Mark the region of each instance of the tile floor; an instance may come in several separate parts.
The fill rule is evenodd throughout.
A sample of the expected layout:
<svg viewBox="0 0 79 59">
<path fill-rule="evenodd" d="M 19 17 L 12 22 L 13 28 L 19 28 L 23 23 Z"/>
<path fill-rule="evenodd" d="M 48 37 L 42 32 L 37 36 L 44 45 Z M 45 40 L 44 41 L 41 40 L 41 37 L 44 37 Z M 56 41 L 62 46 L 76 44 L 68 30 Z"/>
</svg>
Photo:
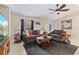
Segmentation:
<svg viewBox="0 0 79 59">
<path fill-rule="evenodd" d="M 12 42 L 11 41 L 10 47 L 10 51 L 9 55 L 27 55 L 27 54 L 23 46 L 23 42 L 19 43 L 20 44 L 16 44 Z"/>
<path fill-rule="evenodd" d="M 75 55 L 79 55 L 79 47 L 74 54 Z"/>
</svg>

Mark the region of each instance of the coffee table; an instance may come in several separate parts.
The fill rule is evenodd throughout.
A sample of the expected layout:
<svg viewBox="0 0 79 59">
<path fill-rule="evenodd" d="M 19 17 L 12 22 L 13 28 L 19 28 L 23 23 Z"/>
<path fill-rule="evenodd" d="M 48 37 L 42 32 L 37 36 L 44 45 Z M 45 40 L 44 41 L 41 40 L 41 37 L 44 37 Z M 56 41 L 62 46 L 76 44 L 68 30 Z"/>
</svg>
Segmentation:
<svg viewBox="0 0 79 59">
<path fill-rule="evenodd" d="M 44 38 L 44 36 L 41 36 L 39 37 L 36 38 L 37 45 L 38 43 L 41 48 L 46 48 L 49 44 L 53 43 L 53 37 L 51 36 L 47 36 L 47 38 Z"/>
</svg>

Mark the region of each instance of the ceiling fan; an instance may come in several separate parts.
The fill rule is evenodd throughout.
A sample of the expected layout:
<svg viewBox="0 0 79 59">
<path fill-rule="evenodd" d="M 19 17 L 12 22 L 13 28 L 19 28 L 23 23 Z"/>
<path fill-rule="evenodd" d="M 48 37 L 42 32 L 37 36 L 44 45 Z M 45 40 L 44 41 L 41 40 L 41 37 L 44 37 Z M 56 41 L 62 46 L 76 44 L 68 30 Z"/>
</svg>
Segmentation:
<svg viewBox="0 0 79 59">
<path fill-rule="evenodd" d="M 66 4 L 61 4 L 63 5 L 57 4 L 56 3 L 57 9 L 55 10 L 50 8 L 49 10 L 54 11 L 49 14 L 53 14 L 53 13 L 57 12 L 57 14 L 60 14 L 61 11 L 65 12 L 69 10 L 70 9 L 64 9 L 66 6 Z"/>
</svg>

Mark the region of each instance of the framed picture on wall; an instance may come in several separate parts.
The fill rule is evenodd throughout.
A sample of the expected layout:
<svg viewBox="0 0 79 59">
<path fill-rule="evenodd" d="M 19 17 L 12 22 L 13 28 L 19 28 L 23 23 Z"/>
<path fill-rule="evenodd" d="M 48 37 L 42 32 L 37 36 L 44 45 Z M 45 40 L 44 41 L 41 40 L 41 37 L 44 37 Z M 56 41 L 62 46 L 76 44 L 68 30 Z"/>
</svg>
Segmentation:
<svg viewBox="0 0 79 59">
<path fill-rule="evenodd" d="M 61 23 L 61 28 L 64 29 L 72 29 L 72 19 L 68 19 L 70 20 L 63 20 Z"/>
</svg>

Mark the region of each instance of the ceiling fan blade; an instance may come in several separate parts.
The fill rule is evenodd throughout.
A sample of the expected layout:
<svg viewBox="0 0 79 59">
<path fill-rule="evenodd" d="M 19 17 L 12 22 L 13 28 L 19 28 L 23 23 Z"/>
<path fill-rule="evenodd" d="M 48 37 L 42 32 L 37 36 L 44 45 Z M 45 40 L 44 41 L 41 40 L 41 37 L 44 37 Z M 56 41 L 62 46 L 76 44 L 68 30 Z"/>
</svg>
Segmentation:
<svg viewBox="0 0 79 59">
<path fill-rule="evenodd" d="M 59 10 L 63 9 L 66 5 L 67 4 L 62 4 L 59 9 Z"/>
<path fill-rule="evenodd" d="M 48 10 L 55 11 L 54 9 L 50 9 Z"/>
<path fill-rule="evenodd" d="M 52 13 L 48 13 L 51 14 L 56 13 L 54 12 L 50 12 Z"/>
<path fill-rule="evenodd" d="M 68 11 L 70 9 L 61 9 L 63 10 L 58 10 L 61 11 Z"/>
</svg>

